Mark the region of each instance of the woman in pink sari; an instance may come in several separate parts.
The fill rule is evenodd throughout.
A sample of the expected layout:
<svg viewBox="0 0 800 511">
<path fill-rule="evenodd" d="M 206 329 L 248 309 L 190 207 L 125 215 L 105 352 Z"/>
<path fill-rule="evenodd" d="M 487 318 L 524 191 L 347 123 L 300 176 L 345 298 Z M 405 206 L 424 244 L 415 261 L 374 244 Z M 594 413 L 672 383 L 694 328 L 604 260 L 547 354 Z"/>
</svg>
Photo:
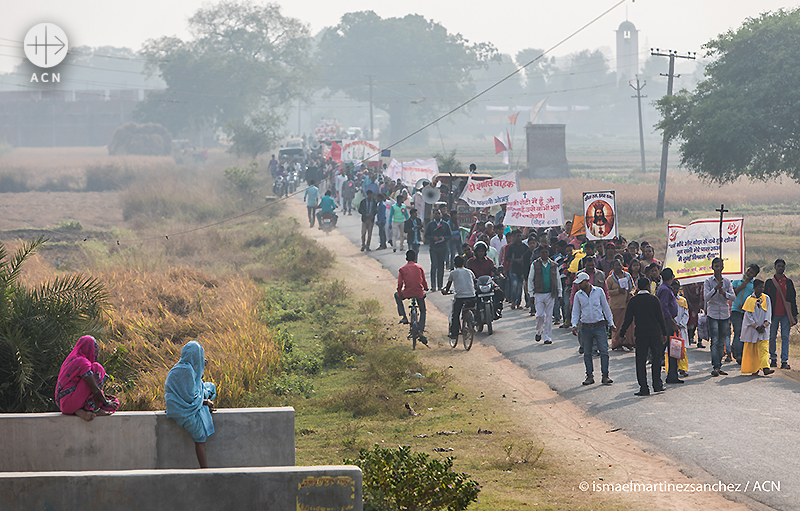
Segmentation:
<svg viewBox="0 0 800 511">
<path fill-rule="evenodd" d="M 119 406 L 119 401 L 114 396 L 105 396 L 101 389 L 108 378 L 103 367 L 96 362 L 97 350 L 97 341 L 91 336 L 83 336 L 77 342 L 75 346 L 62 365 L 59 374 L 55 394 L 56 403 L 63 414 L 76 415 L 89 422 L 97 416 L 111 415 Z"/>
</svg>

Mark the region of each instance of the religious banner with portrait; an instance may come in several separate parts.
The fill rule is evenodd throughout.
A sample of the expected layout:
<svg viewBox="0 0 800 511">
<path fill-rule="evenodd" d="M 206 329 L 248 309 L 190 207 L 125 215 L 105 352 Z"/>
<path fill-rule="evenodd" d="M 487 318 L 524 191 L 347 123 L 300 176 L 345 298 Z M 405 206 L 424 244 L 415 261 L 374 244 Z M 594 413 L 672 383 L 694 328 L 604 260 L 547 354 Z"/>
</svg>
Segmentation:
<svg viewBox="0 0 800 511">
<path fill-rule="evenodd" d="M 509 226 L 546 227 L 562 226 L 564 222 L 563 218 L 562 197 L 561 188 L 556 189 L 518 192 L 510 194 L 503 223 Z"/>
<path fill-rule="evenodd" d="M 615 191 L 602 191 L 600 192 L 584 192 L 583 194 L 585 225 L 585 233 L 587 240 L 610 240 L 617 237 L 617 229 L 615 199 Z"/>
<path fill-rule="evenodd" d="M 713 274 L 711 264 L 714 258 L 719 257 L 720 241 L 720 219 L 700 219 L 692 222 L 687 226 L 669 223 L 667 247 L 664 265 L 672 269 L 682 285 L 704 281 Z M 724 263 L 723 276 L 732 280 L 742 278 L 745 268 L 745 248 L 742 217 L 733 217 L 722 220 L 722 256 Z"/>
</svg>

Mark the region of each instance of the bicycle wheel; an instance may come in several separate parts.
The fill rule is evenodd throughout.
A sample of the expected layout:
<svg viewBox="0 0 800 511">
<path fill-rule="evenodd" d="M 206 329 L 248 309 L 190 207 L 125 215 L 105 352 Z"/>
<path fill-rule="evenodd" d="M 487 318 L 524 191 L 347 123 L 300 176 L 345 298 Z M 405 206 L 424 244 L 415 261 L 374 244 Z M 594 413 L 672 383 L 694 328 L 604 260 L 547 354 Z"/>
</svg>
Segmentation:
<svg viewBox="0 0 800 511">
<path fill-rule="evenodd" d="M 492 304 L 487 302 L 485 305 L 484 313 L 486 322 L 487 332 L 488 335 L 492 335 L 493 331 L 492 323 L 493 319 L 493 315 Z"/>
<path fill-rule="evenodd" d="M 415 350 L 418 336 L 419 336 L 418 325 L 418 311 L 416 307 L 412 306 L 410 313 L 410 336 L 412 340 L 412 350 Z"/>
<path fill-rule="evenodd" d="M 469 351 L 472 345 L 474 338 L 474 318 L 472 310 L 469 309 L 463 312 L 462 323 L 461 327 L 462 343 L 465 350 Z"/>
</svg>

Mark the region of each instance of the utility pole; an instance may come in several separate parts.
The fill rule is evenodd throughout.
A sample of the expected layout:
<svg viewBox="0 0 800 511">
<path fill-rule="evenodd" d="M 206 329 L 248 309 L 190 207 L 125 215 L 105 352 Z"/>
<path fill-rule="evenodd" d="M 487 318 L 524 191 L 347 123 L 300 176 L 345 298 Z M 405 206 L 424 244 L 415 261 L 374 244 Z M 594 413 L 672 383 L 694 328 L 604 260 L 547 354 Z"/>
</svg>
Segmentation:
<svg viewBox="0 0 800 511">
<path fill-rule="evenodd" d="M 664 218 L 665 196 L 669 141 L 667 135 L 667 130 L 665 130 L 662 145 L 662 152 L 661 167 L 659 183 L 656 219 Z M 681 76 L 674 74 L 674 70 L 675 58 L 695 59 L 696 52 L 692 54 L 679 55 L 677 51 L 665 50 L 669 53 L 661 53 L 660 49 L 656 48 L 654 52 L 651 47 L 651 56 L 658 56 L 669 57 L 669 72 L 665 75 L 662 72 L 661 76 L 667 76 L 668 78 L 668 85 L 667 96 L 673 95 L 673 78 Z"/>
<path fill-rule="evenodd" d="M 374 135 L 373 112 L 373 75 L 369 74 L 371 75 L 367 75 L 369 79 L 369 104 L 370 126 L 370 141 L 374 140 Z"/>
<path fill-rule="evenodd" d="M 647 97 L 640 94 L 645 85 L 646 87 L 646 81 L 640 85 L 638 74 L 636 76 L 637 87 L 633 87 L 633 84 L 629 84 L 637 93 L 637 95 L 632 97 L 637 98 L 638 107 L 639 127 L 640 143 L 641 161 L 642 173 L 646 173 L 645 153 L 643 135 L 643 125 L 641 103 L 641 99 Z"/>
<path fill-rule="evenodd" d="M 300 137 L 301 135 L 301 102 L 299 98 L 298 99 L 298 125 L 297 136 Z"/>
</svg>

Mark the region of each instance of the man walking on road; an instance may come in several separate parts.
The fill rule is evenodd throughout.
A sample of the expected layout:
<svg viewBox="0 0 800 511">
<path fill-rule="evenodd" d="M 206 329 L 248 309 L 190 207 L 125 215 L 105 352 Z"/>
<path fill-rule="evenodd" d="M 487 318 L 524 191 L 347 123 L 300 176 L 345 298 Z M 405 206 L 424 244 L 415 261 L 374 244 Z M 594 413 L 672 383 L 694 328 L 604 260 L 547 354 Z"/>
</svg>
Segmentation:
<svg viewBox="0 0 800 511">
<path fill-rule="evenodd" d="M 592 347 L 595 342 L 600 354 L 602 377 L 602 384 L 609 384 L 613 383 L 609 376 L 608 339 L 606 333 L 607 324 L 613 332 L 615 328 L 611 311 L 603 289 L 592 285 L 589 276 L 584 271 L 577 275 L 575 282 L 580 290 L 575 294 L 572 315 L 572 324 L 577 325 L 581 322 L 581 337 L 586 373 L 586 378 L 582 385 L 590 385 L 594 383 L 593 370 Z M 578 335 L 578 326 L 573 326 L 572 335 Z"/>
<path fill-rule="evenodd" d="M 777 367 L 777 353 L 776 348 L 777 332 L 779 324 L 781 331 L 781 369 L 791 369 L 788 362 L 789 342 L 789 334 L 791 327 L 797 323 L 798 310 L 796 300 L 796 292 L 792 280 L 784 275 L 786 264 L 783 259 L 777 259 L 774 264 L 775 275 L 765 283 L 765 292 L 770 298 L 773 312 L 770 327 L 769 347 L 771 367 Z"/>
<path fill-rule="evenodd" d="M 362 225 L 361 234 L 361 238 L 362 244 L 361 251 L 370 251 L 371 238 L 378 206 L 374 198 L 374 193 L 372 190 L 368 190 L 365 198 L 359 203 L 358 211 L 361 216 Z"/>
<path fill-rule="evenodd" d="M 308 213 L 308 220 L 311 228 L 314 227 L 316 218 L 315 211 L 318 205 L 320 197 L 319 196 L 319 191 L 315 184 L 315 180 L 308 180 L 309 187 L 305 190 L 304 199 L 306 202 Z"/>
<path fill-rule="evenodd" d="M 377 202 L 377 210 L 376 223 L 378 227 L 379 235 L 379 245 L 378 250 L 387 249 L 387 245 L 386 244 L 387 238 L 385 229 L 386 225 L 387 209 L 385 203 L 385 198 L 383 194 L 379 192 Z"/>
<path fill-rule="evenodd" d="M 727 375 L 721 368 L 722 360 L 725 347 L 730 338 L 730 316 L 728 306 L 728 301 L 734 301 L 736 297 L 731 282 L 726 278 L 722 277 L 722 271 L 725 267 L 722 259 L 718 257 L 713 259 L 712 264 L 713 275 L 704 281 L 704 299 L 707 305 L 707 317 L 709 333 L 711 340 L 712 376 Z"/>
<path fill-rule="evenodd" d="M 412 250 L 408 250 L 406 254 L 407 264 L 401 267 L 398 271 L 398 279 L 397 290 L 394 296 L 396 301 L 399 316 L 402 318 L 399 324 L 409 324 L 403 303 L 403 299 L 416 298 L 419 308 L 420 315 L 419 317 L 418 326 L 420 333 L 424 332 L 426 320 L 426 312 L 425 293 L 428 289 L 423 267 L 416 263 L 417 253 Z M 420 335 L 419 339 L 421 343 L 427 345 L 427 340 L 424 335 Z"/>
<path fill-rule="evenodd" d="M 631 323 L 635 320 L 636 368 L 636 372 L 640 390 L 634 395 L 641 396 L 648 396 L 650 392 L 647 382 L 646 368 L 649 351 L 655 354 L 663 353 L 664 345 L 667 339 L 667 329 L 660 301 L 649 293 L 650 281 L 642 276 L 637 283 L 637 293 L 628 303 L 625 314 L 625 318 L 620 330 L 621 337 L 625 339 L 625 334 Z M 664 390 L 661 378 L 661 364 L 657 361 L 651 365 L 653 392 L 660 392 Z"/>
<path fill-rule="evenodd" d="M 549 256 L 550 252 L 548 245 L 541 245 L 538 250 L 539 258 L 532 262 L 527 284 L 529 295 L 533 297 L 536 314 L 536 328 L 535 339 L 538 343 L 544 337 L 544 344 L 552 344 L 553 309 L 556 302 L 561 300 L 562 288 L 557 265 Z"/>
<path fill-rule="evenodd" d="M 431 261 L 431 270 L 430 274 L 431 282 L 431 287 L 434 291 L 443 289 L 443 279 L 445 260 L 447 253 L 447 246 L 451 233 L 449 224 L 443 221 L 441 210 L 435 208 L 433 218 L 426 227 L 425 232 L 425 240 L 430 246 L 429 252 Z"/>
<path fill-rule="evenodd" d="M 674 279 L 674 271 L 670 268 L 664 268 L 661 272 L 661 276 L 662 282 L 658 288 L 656 295 L 661 306 L 664 320 L 667 327 L 667 336 L 669 337 L 678 333 L 679 328 L 675 319 L 678 314 L 678 307 L 677 300 L 672 289 L 672 283 Z M 669 357 L 668 373 L 666 383 L 672 384 L 685 383 L 678 378 L 678 358 Z M 660 363 L 664 356 L 664 349 L 663 345 L 659 351 L 653 351 L 653 359 L 654 363 Z"/>
</svg>

